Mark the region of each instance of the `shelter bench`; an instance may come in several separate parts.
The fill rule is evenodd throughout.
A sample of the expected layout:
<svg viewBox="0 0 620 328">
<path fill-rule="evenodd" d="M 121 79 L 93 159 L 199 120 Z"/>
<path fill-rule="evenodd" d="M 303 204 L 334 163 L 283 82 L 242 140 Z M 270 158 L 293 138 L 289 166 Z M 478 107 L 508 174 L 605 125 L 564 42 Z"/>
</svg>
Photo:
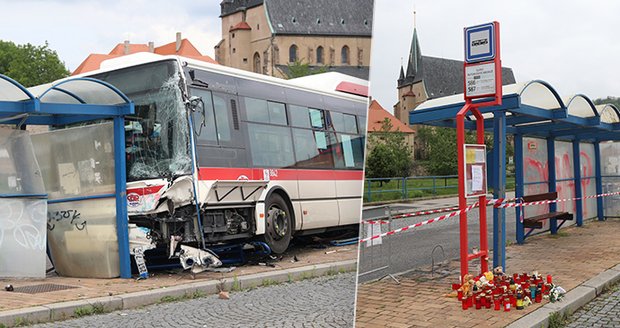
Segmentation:
<svg viewBox="0 0 620 328">
<path fill-rule="evenodd" d="M 528 228 L 537 229 L 541 229 L 543 225 L 543 221 L 549 219 L 556 219 L 564 221 L 567 220 L 573 220 L 573 214 L 566 212 L 552 212 L 527 218 L 524 218 L 523 223 L 524 227 Z M 525 196 L 522 197 L 524 203 L 532 202 L 549 200 L 553 200 L 557 199 L 557 192 L 551 192 L 547 193 L 537 194 Z"/>
</svg>

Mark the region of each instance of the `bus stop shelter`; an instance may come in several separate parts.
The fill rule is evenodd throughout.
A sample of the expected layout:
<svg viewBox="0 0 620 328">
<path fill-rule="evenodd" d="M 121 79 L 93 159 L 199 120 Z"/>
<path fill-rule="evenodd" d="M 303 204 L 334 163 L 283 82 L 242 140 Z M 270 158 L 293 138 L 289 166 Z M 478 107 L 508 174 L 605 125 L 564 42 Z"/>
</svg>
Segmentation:
<svg viewBox="0 0 620 328">
<path fill-rule="evenodd" d="M 125 95 L 112 85 L 99 80 L 88 78 L 68 78 L 52 84 L 44 85 L 28 89 L 6 76 L 0 74 L 0 124 L 14 125 L 19 128 L 13 131 L 23 130 L 28 125 L 64 126 L 72 124 L 90 122 L 101 120 L 112 120 L 113 128 L 113 136 L 106 150 L 113 159 L 113 185 L 110 192 L 97 192 L 71 197 L 58 196 L 52 199 L 47 191 L 32 192 L 32 188 L 18 188 L 13 180 L 5 190 L 19 190 L 15 192 L 5 192 L 0 195 L 0 202 L 18 199 L 47 199 L 47 206 L 65 203 L 79 204 L 98 199 L 111 199 L 114 205 L 116 237 L 118 241 L 118 271 L 122 278 L 131 278 L 131 272 L 129 251 L 126 188 L 125 153 L 125 130 L 124 115 L 134 114 L 134 105 Z M 31 220 L 47 222 L 48 227 L 41 232 L 42 238 L 36 246 L 42 248 L 45 253 L 46 235 L 50 227 L 51 214 L 46 206 L 44 213 L 35 213 Z M 72 222 L 80 217 L 75 212 L 59 211 L 59 220 L 66 219 Z M 19 156 L 22 152 L 27 153 L 29 149 L 17 149 L 13 147 L 0 155 L 8 158 L 12 156 L 11 151 Z M 6 237 L 10 231 L 1 230 L 1 236 Z M 73 146 L 70 142 L 61 146 L 68 148 Z M 87 222 L 81 218 L 82 230 Z M 19 229 L 13 223 L 8 229 Z M 101 164 L 92 160 L 92 167 Z M 35 175 L 42 173 L 38 170 Z"/>
<path fill-rule="evenodd" d="M 596 105 L 587 96 L 580 94 L 564 98 L 548 83 L 538 80 L 523 83 L 503 86 L 502 105 L 479 108 L 483 116 L 485 130 L 493 133 L 493 147 L 487 165 L 490 169 L 488 178 L 495 199 L 506 199 L 506 149 L 507 135 L 512 135 L 514 139 L 515 193 L 517 201 L 527 194 L 539 192 L 558 192 L 558 198 L 570 198 L 571 202 L 559 202 L 541 206 L 515 207 L 517 243 L 523 243 L 526 237 L 533 233 L 535 229 L 526 230 L 521 220 L 524 209 L 527 213 L 538 211 L 555 212 L 558 206 L 569 207 L 574 213 L 576 226 L 582 226 L 584 218 L 596 217 L 600 220 L 620 213 L 608 213 L 603 196 L 605 179 L 610 179 L 605 192 L 618 191 L 618 168 L 604 174 L 601 156 L 601 148 L 607 149 L 608 157 L 618 157 L 620 148 L 607 142 L 620 141 L 620 111 L 613 104 Z M 463 94 L 428 100 L 409 113 L 410 124 L 420 124 L 441 127 L 456 127 L 456 114 L 465 104 Z M 505 258 L 506 236 L 505 208 L 493 208 L 493 265 L 506 267 Z M 476 131 L 476 118 L 470 115 L 465 123 L 465 129 Z M 559 227 L 556 220 L 550 220 L 544 227 L 555 235 Z"/>
</svg>

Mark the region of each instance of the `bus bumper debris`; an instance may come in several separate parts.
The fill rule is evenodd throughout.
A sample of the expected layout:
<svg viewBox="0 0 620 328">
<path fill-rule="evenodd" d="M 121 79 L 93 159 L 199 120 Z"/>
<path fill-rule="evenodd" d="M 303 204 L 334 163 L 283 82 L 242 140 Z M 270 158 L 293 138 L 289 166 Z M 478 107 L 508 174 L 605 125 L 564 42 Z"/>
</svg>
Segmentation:
<svg viewBox="0 0 620 328">
<path fill-rule="evenodd" d="M 195 274 L 202 272 L 210 268 L 214 268 L 218 267 L 222 265 L 222 263 L 215 253 L 208 250 L 203 250 L 185 245 L 181 245 L 181 250 L 179 258 L 180 258 L 180 262 L 184 269 L 186 270 L 191 268 L 191 272 Z"/>
</svg>

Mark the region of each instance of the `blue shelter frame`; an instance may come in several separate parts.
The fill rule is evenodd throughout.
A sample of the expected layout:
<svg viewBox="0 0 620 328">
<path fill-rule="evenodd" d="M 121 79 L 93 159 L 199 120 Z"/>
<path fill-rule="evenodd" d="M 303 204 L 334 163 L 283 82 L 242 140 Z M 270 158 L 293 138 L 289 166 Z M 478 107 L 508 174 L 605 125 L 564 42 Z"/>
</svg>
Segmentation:
<svg viewBox="0 0 620 328">
<path fill-rule="evenodd" d="M 514 136 L 515 160 L 515 190 L 516 198 L 524 197 L 523 137 L 533 137 L 546 139 L 548 164 L 548 181 L 544 181 L 548 186 L 549 193 L 555 191 L 557 185 L 555 162 L 555 140 L 572 142 L 573 152 L 573 179 L 578 181 L 582 180 L 580 169 L 580 142 L 590 142 L 594 144 L 596 192 L 598 196 L 603 192 L 600 159 L 600 141 L 620 141 L 620 109 L 610 104 L 597 106 L 586 96 L 581 94 L 566 98 L 561 98 L 556 90 L 548 83 L 540 80 L 535 80 L 520 84 L 503 86 L 503 105 L 479 108 L 485 120 L 485 130 L 493 132 L 493 153 L 487 166 L 493 169 L 489 180 L 493 191 L 493 196 L 497 199 L 506 197 L 506 137 L 508 133 Z M 421 124 L 442 127 L 456 127 L 456 114 L 465 104 L 464 98 L 462 94 L 427 101 L 409 113 L 409 124 Z M 506 267 L 505 257 L 506 235 L 505 208 L 493 208 L 493 265 Z M 583 226 L 583 191 L 580 183 L 575 183 L 576 208 L 576 226 Z M 521 245 L 532 230 L 526 235 L 522 221 L 516 219 L 516 241 Z M 603 198 L 597 197 L 597 214 L 599 220 L 604 220 Z M 465 124 L 466 129 L 475 130 L 477 125 L 472 115 Z M 551 219 L 550 230 L 554 235 L 558 229 L 557 220 Z M 522 208 L 515 207 L 516 218 L 521 216 Z M 556 204 L 550 204 L 550 212 L 556 211 Z M 484 102 L 488 99 L 481 99 L 477 102 Z"/>
<path fill-rule="evenodd" d="M 18 126 L 35 125 L 46 125 L 50 126 L 63 125 L 105 119 L 112 119 L 114 132 L 115 186 L 114 194 L 78 197 L 49 201 L 47 203 L 77 201 L 99 198 L 116 198 L 116 217 L 117 235 L 119 248 L 120 274 L 121 278 L 131 278 L 131 272 L 128 233 L 128 222 L 126 192 L 125 143 L 125 129 L 124 116 L 134 114 L 134 105 L 132 101 L 114 86 L 100 80 L 89 78 L 70 78 L 51 84 L 34 87 L 29 90 L 14 80 L 0 73 L 0 124 L 14 124 Z M 48 195 L 34 195 L 39 197 Z"/>
</svg>

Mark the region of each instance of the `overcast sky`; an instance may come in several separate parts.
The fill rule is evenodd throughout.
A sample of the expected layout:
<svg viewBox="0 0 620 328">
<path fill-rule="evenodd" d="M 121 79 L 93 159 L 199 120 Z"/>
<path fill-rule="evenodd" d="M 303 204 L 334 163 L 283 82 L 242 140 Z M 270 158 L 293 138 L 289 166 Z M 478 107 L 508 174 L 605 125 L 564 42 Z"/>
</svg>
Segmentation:
<svg viewBox="0 0 620 328">
<path fill-rule="evenodd" d="M 473 1 L 451 0 L 376 0 L 371 75 L 371 94 L 387 109 L 391 109 L 396 100 L 396 85 L 401 59 L 407 60 L 413 28 L 413 9 L 417 11 L 416 25 L 423 55 L 463 60 L 462 27 L 498 20 L 501 25 L 501 46 L 503 65 L 513 68 L 517 81 L 540 79 L 548 81 L 563 95 L 583 93 L 591 97 L 620 96 L 620 85 L 617 81 L 620 76 L 620 18 L 620 1 L 612 0 L 585 1 L 581 0 L 549 1 L 532 0 L 506 1 L 480 0 Z M 118 43 L 129 40 L 133 43 L 147 43 L 153 40 L 157 46 L 174 41 L 176 32 L 180 31 L 204 54 L 213 56 L 213 47 L 220 39 L 219 0 L 182 0 L 178 1 L 158 0 L 106 0 L 26 0 L 18 1 L 0 0 L 2 16 L 0 20 L 0 39 L 23 43 L 43 44 L 47 39 L 51 48 L 56 50 L 69 69 L 73 70 L 91 53 L 107 53 Z"/>
<path fill-rule="evenodd" d="M 182 36 L 189 39 L 203 54 L 213 56 L 213 47 L 221 39 L 220 11 L 219 0 L 180 0 L 176 1 L 162 0 L 27 0 L 17 1 L 0 0 L 0 11 L 2 15 L 0 22 L 0 39 L 12 41 L 19 44 L 28 43 L 41 45 L 47 40 L 51 48 L 56 50 L 71 72 L 91 53 L 107 53 L 117 44 L 129 39 L 133 43 L 147 43 L 152 40 L 158 46 L 175 41 L 176 32 L 182 32 Z"/>
<path fill-rule="evenodd" d="M 472 1 L 452 0 L 444 1 L 430 0 L 375 0 L 375 14 L 373 24 L 373 45 L 371 63 L 371 95 L 390 111 L 397 100 L 396 85 L 402 56 L 406 65 L 413 29 L 413 13 L 415 5 L 417 31 L 423 55 L 463 60 L 463 28 L 497 20 L 500 24 L 502 64 L 513 69 L 517 82 L 539 79 L 547 81 L 562 95 L 582 93 L 593 99 L 608 96 L 620 96 L 620 1 L 612 0 L 585 1 L 581 0 L 548 1 L 534 0 L 505 1 L 481 0 Z"/>
</svg>

